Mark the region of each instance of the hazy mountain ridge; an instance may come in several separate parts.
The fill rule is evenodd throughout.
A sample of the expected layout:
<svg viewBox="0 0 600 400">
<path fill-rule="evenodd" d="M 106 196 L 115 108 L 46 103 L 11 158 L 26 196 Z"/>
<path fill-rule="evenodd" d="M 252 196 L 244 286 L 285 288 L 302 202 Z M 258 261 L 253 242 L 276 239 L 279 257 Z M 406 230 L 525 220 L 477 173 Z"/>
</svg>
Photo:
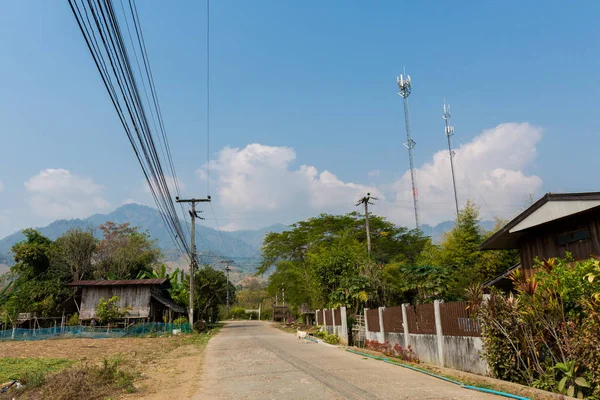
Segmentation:
<svg viewBox="0 0 600 400">
<path fill-rule="evenodd" d="M 167 261 L 177 261 L 180 255 L 166 229 L 159 213 L 156 209 L 147 206 L 136 204 L 126 204 L 108 214 L 95 214 L 85 219 L 57 220 L 44 227 L 37 228 L 42 234 L 54 240 L 70 229 L 76 228 L 85 229 L 92 229 L 97 237 L 101 237 L 99 226 L 110 220 L 118 224 L 127 223 L 139 227 L 150 234 L 152 238 L 156 240 Z M 287 225 L 277 224 L 257 230 L 219 231 L 200 224 L 196 224 L 196 245 L 202 263 L 211 263 L 217 261 L 221 258 L 234 259 L 235 264 L 248 272 L 252 272 L 259 262 L 261 254 L 260 249 L 265 235 L 270 232 L 281 232 L 287 229 Z M 17 232 L 0 240 L 0 264 L 12 265 L 13 261 L 10 251 L 14 245 L 25 238 L 21 232 Z M 452 229 L 455 221 L 445 221 L 434 226 L 425 224 L 421 225 L 421 229 L 425 235 L 431 236 L 434 242 L 439 243 L 444 233 Z M 494 221 L 482 221 L 480 225 L 485 230 L 491 230 L 494 225 Z"/>
<path fill-rule="evenodd" d="M 455 221 L 445 221 L 433 226 L 426 224 L 421 224 L 420 228 L 422 232 L 426 235 L 431 237 L 434 243 L 438 243 L 442 240 L 444 233 L 449 232 L 455 225 Z M 494 221 L 484 220 L 479 223 L 480 227 L 485 231 L 490 231 L 494 229 L 495 223 Z"/>
<path fill-rule="evenodd" d="M 159 212 L 153 208 L 137 204 L 127 204 L 108 214 L 95 214 L 85 219 L 57 220 L 44 227 L 37 228 L 42 234 L 54 240 L 70 229 L 76 228 L 85 229 L 92 229 L 97 237 L 101 237 L 99 226 L 110 220 L 118 224 L 127 223 L 136 226 L 149 233 L 151 237 L 155 239 L 168 260 L 176 260 L 179 256 L 174 244 L 166 229 Z M 281 232 L 286 229 L 286 225 L 278 224 L 257 230 L 248 230 L 228 232 L 220 231 L 198 224 L 196 224 L 196 246 L 199 254 L 207 254 L 206 258 L 210 258 L 210 255 L 227 257 L 233 259 L 258 259 L 263 238 L 268 232 Z M 25 238 L 21 232 L 17 232 L 0 240 L 0 263 L 12 264 L 10 253 L 11 247 Z"/>
</svg>

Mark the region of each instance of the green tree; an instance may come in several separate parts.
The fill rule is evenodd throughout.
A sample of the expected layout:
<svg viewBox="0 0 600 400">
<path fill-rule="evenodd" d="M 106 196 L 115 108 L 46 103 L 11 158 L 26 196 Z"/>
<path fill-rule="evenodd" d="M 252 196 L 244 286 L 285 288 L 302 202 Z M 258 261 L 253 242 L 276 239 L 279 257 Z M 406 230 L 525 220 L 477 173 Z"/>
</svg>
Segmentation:
<svg viewBox="0 0 600 400">
<path fill-rule="evenodd" d="M 71 229 L 58 238 L 56 242 L 58 250 L 57 254 L 61 263 L 65 268 L 65 273 L 74 281 L 90 278 L 93 276 L 93 259 L 96 249 L 98 241 L 94 236 L 92 231 L 86 231 L 79 229 Z"/>
<path fill-rule="evenodd" d="M 57 315 L 58 306 L 72 294 L 72 290 L 63 286 L 69 279 L 60 264 L 57 255 L 59 250 L 56 244 L 33 229 L 24 229 L 25 240 L 14 245 L 12 250 L 16 264 L 11 268 L 10 275 L 13 285 L 3 293 L 1 306 L 6 317 L 13 320 L 18 312 L 33 312 L 41 316 Z"/>
<path fill-rule="evenodd" d="M 98 243 L 96 257 L 97 267 L 95 271 L 96 278 L 103 279 L 130 279 L 134 278 L 144 271 L 152 272 L 153 268 L 157 266 L 161 256 L 160 250 L 156 247 L 156 242 L 146 233 L 139 232 L 138 228 L 132 227 L 127 223 L 118 225 L 112 222 L 108 222 L 100 226 L 100 229 L 103 233 L 103 239 Z"/>
<path fill-rule="evenodd" d="M 216 270 L 209 266 L 206 266 L 196 271 L 194 283 L 195 287 L 195 303 L 199 318 L 205 320 L 215 322 L 219 320 L 219 306 L 226 304 L 227 292 L 229 287 L 230 296 L 235 296 L 235 288 L 231 283 L 227 286 L 227 278 L 223 272 Z"/>
</svg>

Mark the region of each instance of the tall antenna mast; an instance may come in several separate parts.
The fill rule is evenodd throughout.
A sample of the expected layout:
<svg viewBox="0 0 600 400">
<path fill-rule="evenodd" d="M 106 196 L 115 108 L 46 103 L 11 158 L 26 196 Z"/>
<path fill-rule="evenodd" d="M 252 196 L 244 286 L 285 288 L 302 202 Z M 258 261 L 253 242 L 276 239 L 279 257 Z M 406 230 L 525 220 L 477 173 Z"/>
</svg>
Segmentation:
<svg viewBox="0 0 600 400">
<path fill-rule="evenodd" d="M 416 143 L 412 138 L 410 127 L 410 123 L 408 103 L 408 97 L 411 92 L 411 77 L 405 73 L 397 77 L 398 93 L 403 99 L 406 130 L 407 141 L 402 144 L 408 148 L 412 184 L 414 208 L 416 227 L 418 230 L 420 225 L 419 222 L 418 195 L 417 183 L 416 178 L 416 173 L 414 165 L 414 148 Z"/>
<path fill-rule="evenodd" d="M 446 104 L 444 99 L 444 113 L 442 117 L 445 121 L 445 133 L 447 137 L 449 153 L 451 169 L 452 176 L 452 180 L 454 192 L 457 219 L 459 215 L 459 208 L 457 196 L 457 191 L 456 187 L 455 174 L 453 160 L 455 154 L 452 149 L 451 142 L 451 137 L 454 133 L 454 127 L 449 125 L 450 117 L 450 106 Z"/>
</svg>

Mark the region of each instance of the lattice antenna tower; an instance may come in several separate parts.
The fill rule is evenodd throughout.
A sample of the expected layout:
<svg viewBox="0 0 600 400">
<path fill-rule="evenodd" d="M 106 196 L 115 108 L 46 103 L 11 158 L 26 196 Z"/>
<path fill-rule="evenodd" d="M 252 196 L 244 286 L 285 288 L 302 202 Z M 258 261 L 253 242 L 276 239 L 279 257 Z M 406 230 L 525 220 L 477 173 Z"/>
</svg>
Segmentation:
<svg viewBox="0 0 600 400">
<path fill-rule="evenodd" d="M 451 140 L 451 136 L 454 135 L 454 127 L 450 125 L 450 116 L 451 118 L 450 110 L 450 106 L 444 101 L 444 112 L 442 117 L 445 121 L 445 134 L 447 138 L 448 144 L 450 162 L 452 179 L 455 201 L 456 213 L 458 219 L 459 213 L 459 208 L 457 194 L 455 175 L 454 164 L 454 157 L 455 153 L 452 149 Z"/>
<path fill-rule="evenodd" d="M 408 148 L 412 187 L 416 228 L 418 229 L 420 225 L 419 222 L 418 193 L 416 175 L 416 171 L 414 165 L 414 148 L 416 143 L 412 138 L 410 126 L 409 110 L 408 103 L 408 98 L 411 93 L 411 78 L 405 72 L 398 77 L 397 76 L 398 94 L 403 98 L 406 133 L 407 140 L 402 144 Z"/>
</svg>

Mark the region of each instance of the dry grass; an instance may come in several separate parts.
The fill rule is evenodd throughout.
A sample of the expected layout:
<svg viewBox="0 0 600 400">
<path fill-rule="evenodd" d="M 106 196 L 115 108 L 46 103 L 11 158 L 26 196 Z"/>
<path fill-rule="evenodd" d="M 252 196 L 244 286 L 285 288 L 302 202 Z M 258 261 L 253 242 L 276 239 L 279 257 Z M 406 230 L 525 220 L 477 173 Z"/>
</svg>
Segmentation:
<svg viewBox="0 0 600 400">
<path fill-rule="evenodd" d="M 182 335 L 166 337 L 103 339 L 62 339 L 39 341 L 0 342 L 0 351 L 11 360 L 28 365 L 45 365 L 51 360 L 64 360 L 62 368 L 43 370 L 40 375 L 36 375 L 37 385 L 26 385 L 28 389 L 21 391 L 11 390 L 11 397 L 30 399 L 103 399 L 141 390 L 140 397 L 144 399 L 146 387 L 156 376 L 155 372 L 164 372 L 178 361 L 171 356 L 177 353 L 179 357 L 194 353 L 194 361 L 199 363 L 201 353 L 209 338 L 214 335 L 214 331 L 207 334 Z M 133 382 L 140 378 L 147 383 L 140 386 Z M 177 374 L 170 377 L 177 383 Z"/>
</svg>

